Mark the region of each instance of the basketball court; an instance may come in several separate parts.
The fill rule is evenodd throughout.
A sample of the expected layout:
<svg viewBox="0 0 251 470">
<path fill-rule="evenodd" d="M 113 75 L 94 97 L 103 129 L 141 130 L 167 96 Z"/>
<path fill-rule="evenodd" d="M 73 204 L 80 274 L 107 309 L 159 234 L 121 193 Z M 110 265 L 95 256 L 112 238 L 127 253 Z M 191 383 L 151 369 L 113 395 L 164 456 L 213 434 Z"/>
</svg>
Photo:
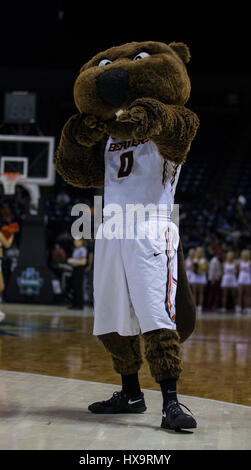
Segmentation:
<svg viewBox="0 0 251 470">
<path fill-rule="evenodd" d="M 0 412 L 0 449 L 26 449 L 42 450 L 51 449 L 91 450 L 98 449 L 164 449 L 239 450 L 250 449 L 251 421 L 250 370 L 251 348 L 249 340 L 251 331 L 251 318 L 236 318 L 232 315 L 205 314 L 197 322 L 196 331 L 183 346 L 184 369 L 180 379 L 178 392 L 179 401 L 190 408 L 199 424 L 196 430 L 177 433 L 160 429 L 161 396 L 145 361 L 140 372 L 140 381 L 145 394 L 147 410 L 143 415 L 94 415 L 87 410 L 91 402 L 110 397 L 113 392 L 120 389 L 119 377 L 113 370 L 110 358 L 99 341 L 92 334 L 93 317 L 91 308 L 85 308 L 83 312 L 68 310 L 64 307 L 57 307 L 14 304 L 7 304 L 3 306 L 7 318 L 0 324 L 0 373 L 1 379 Z"/>
</svg>

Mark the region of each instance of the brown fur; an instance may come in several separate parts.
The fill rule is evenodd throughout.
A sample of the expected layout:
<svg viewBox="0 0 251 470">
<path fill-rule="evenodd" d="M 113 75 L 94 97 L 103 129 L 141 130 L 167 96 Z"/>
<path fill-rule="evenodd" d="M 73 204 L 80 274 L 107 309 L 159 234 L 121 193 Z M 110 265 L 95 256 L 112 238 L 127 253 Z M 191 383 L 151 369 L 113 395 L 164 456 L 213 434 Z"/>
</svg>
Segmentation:
<svg viewBox="0 0 251 470">
<path fill-rule="evenodd" d="M 146 333 L 142 335 L 145 343 L 145 356 L 148 362 L 152 376 L 158 382 L 168 378 L 174 378 L 178 379 L 181 371 L 181 362 L 180 341 L 179 334 L 175 331 L 163 329 L 159 329 Z M 97 336 L 104 345 L 107 351 L 111 353 L 114 369 L 118 373 L 124 375 L 129 375 L 138 372 L 142 364 L 142 358 L 140 348 L 140 341 L 139 336 L 121 336 L 117 333 L 113 332 L 108 334 Z"/>
<path fill-rule="evenodd" d="M 56 169 L 68 183 L 81 187 L 99 187 L 103 185 L 104 175 L 104 148 L 109 135 L 115 138 L 129 139 L 134 138 L 151 138 L 156 144 L 162 157 L 178 163 L 184 162 L 196 133 L 199 123 L 198 117 L 184 105 L 190 96 L 190 82 L 185 65 L 190 57 L 189 49 L 184 43 L 172 43 L 168 45 L 161 43 L 148 41 L 140 43 L 131 43 L 109 49 L 98 54 L 83 66 L 74 86 L 74 94 L 75 102 L 81 114 L 72 117 L 64 127 L 55 158 Z M 96 84 L 98 77 L 108 70 L 113 70 L 118 68 L 125 70 L 129 76 L 129 86 L 124 103 L 119 108 L 106 103 L 99 97 Z M 150 52 L 151 56 L 137 61 L 132 60 L 141 51 Z M 104 58 L 114 61 L 105 67 L 99 67 L 98 63 Z M 125 111 L 116 121 L 115 114 L 122 107 Z"/>
<path fill-rule="evenodd" d="M 151 138 L 157 146 L 159 151 L 163 158 L 174 162 L 178 164 L 185 162 L 186 157 L 196 133 L 198 125 L 198 119 L 196 115 L 188 109 L 183 106 L 171 105 L 164 104 L 152 98 L 141 98 L 134 101 L 117 121 L 112 121 L 106 125 L 111 135 L 119 139 L 129 140 L 130 136 L 137 139 Z M 119 122 L 126 123 L 130 120 L 134 120 L 137 124 L 125 125 L 123 129 Z"/>
<path fill-rule="evenodd" d="M 180 42 L 180 47 L 175 48 L 174 43 L 168 45 L 163 43 L 147 41 L 138 43 L 134 42 L 111 48 L 103 52 L 99 53 L 81 68 L 80 73 L 74 85 L 74 96 L 76 105 L 80 112 L 97 116 L 104 120 L 108 120 L 112 118 L 117 109 L 110 105 L 104 103 L 97 94 L 96 85 L 97 77 L 106 70 L 120 67 L 128 71 L 130 78 L 130 86 L 124 103 L 122 108 L 127 109 L 135 99 L 142 97 L 154 98 L 163 103 L 172 104 L 184 105 L 187 101 L 190 95 L 191 86 L 185 65 L 182 59 L 183 53 L 187 56 L 188 47 Z M 150 53 L 150 57 L 136 61 L 131 60 L 139 53 L 143 51 Z M 98 64 L 104 58 L 112 61 L 112 63 L 105 67 L 99 67 Z"/>
<path fill-rule="evenodd" d="M 180 339 L 178 333 L 174 330 L 160 329 L 143 334 L 143 338 L 145 342 L 145 355 L 150 367 L 151 374 L 158 383 L 166 379 L 171 378 L 178 379 L 182 370 L 181 366 L 181 362 Z"/>
<path fill-rule="evenodd" d="M 185 65 L 190 59 L 190 53 L 188 47 L 182 43 L 172 43 L 168 45 L 163 43 L 147 41 L 140 43 L 134 42 L 111 48 L 99 53 L 82 67 L 74 86 L 74 94 L 75 102 L 80 114 L 73 115 L 64 126 L 58 148 L 55 157 L 55 162 L 57 170 L 67 183 L 80 187 L 104 187 L 104 150 L 109 135 L 116 138 L 125 140 L 135 138 L 150 138 L 157 146 L 159 151 L 163 158 L 180 164 L 185 161 L 192 142 L 196 134 L 199 123 L 198 116 L 184 106 L 190 95 L 190 82 Z M 178 254 L 178 285 L 176 301 L 176 310 L 177 326 L 182 342 L 193 332 L 195 321 L 195 308 L 191 292 L 186 277 L 181 242 Z M 123 69 L 129 78 L 129 84 L 123 104 L 116 107 L 103 101 L 99 95 L 97 87 L 97 81 L 105 71 L 113 71 L 118 68 Z M 142 51 L 148 52 L 151 56 L 136 61 L 132 59 Z M 113 62 L 103 67 L 98 66 L 101 59 L 108 59 Z M 121 108 L 125 111 L 117 119 L 115 114 Z"/>
<path fill-rule="evenodd" d="M 140 343 L 139 336 L 120 336 L 117 332 L 97 336 L 102 342 L 105 346 L 106 350 L 110 352 L 113 362 L 114 370 L 118 373 L 124 375 L 129 375 L 138 372 L 141 366 L 142 362 L 140 347 Z"/>
<path fill-rule="evenodd" d="M 61 174 L 66 182 L 75 186 L 84 187 L 104 187 L 104 149 L 105 145 L 104 141 L 98 141 L 96 128 L 93 131 L 82 124 L 82 115 L 74 115 L 68 120 L 63 129 L 59 146 L 55 155 L 55 163 L 58 173 Z M 85 141 L 85 148 L 80 142 L 82 137 Z M 73 136 L 79 135 L 79 142 L 75 137 Z M 97 143 L 93 145 L 94 139 L 97 139 Z M 87 142 L 91 142 L 91 145 L 87 145 Z"/>
</svg>

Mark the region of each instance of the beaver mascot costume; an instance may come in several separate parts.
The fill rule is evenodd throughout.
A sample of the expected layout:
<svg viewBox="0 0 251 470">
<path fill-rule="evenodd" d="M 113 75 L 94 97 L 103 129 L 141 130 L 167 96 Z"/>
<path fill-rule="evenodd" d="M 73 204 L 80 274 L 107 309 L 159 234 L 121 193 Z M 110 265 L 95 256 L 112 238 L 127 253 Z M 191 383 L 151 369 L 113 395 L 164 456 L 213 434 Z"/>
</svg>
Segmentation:
<svg viewBox="0 0 251 470">
<path fill-rule="evenodd" d="M 181 166 L 185 161 L 199 124 L 198 116 L 184 106 L 190 95 L 191 87 L 185 64 L 190 60 L 189 48 L 183 43 L 164 43 L 147 41 L 127 43 L 99 53 L 82 66 L 74 86 L 74 97 L 79 113 L 72 116 L 64 126 L 55 158 L 57 171 L 67 183 L 79 187 L 104 187 L 104 222 L 107 218 L 106 208 L 111 204 L 119 206 L 123 214 L 139 203 L 142 207 L 166 207 L 166 214 L 149 211 L 148 227 L 145 238 L 122 236 L 112 238 L 100 236 L 104 223 L 100 226 L 95 243 L 94 272 L 94 331 L 111 355 L 115 371 L 121 375 L 122 391 L 114 393 L 110 399 L 91 404 L 88 409 L 94 413 L 140 413 L 146 410 L 144 395 L 141 391 L 137 375 L 142 363 L 139 333 L 143 338 L 146 358 L 152 375 L 160 387 L 163 397 L 163 407 L 161 427 L 168 429 L 196 428 L 196 421 L 192 416 L 184 412 L 177 399 L 176 384 L 182 369 L 180 344 L 193 332 L 195 321 L 195 307 L 186 276 L 182 248 L 177 230 L 171 220 L 170 214 Z M 155 237 L 151 236 L 157 220 L 161 229 Z"/>
</svg>

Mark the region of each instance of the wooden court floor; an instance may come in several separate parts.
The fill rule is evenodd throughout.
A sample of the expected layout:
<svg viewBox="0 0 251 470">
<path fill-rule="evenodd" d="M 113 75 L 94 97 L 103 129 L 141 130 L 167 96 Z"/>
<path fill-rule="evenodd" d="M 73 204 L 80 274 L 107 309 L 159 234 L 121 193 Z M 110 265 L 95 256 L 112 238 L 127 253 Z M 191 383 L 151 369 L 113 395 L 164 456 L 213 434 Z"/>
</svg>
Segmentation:
<svg viewBox="0 0 251 470">
<path fill-rule="evenodd" d="M 6 319 L 0 323 L 0 369 L 101 382 L 109 384 L 120 384 L 120 377 L 113 370 L 110 357 L 99 340 L 92 335 L 93 318 L 91 310 L 85 309 L 82 315 L 76 314 L 60 307 L 19 306 L 7 305 L 2 308 L 6 313 Z M 178 390 L 180 394 L 213 399 L 251 406 L 251 317 L 245 317 L 237 318 L 233 315 L 202 314 L 202 318 L 198 318 L 195 333 L 183 344 L 183 371 L 179 381 Z M 159 385 L 154 383 L 145 360 L 140 373 L 140 381 L 142 388 L 159 390 Z M 110 397 L 99 397 L 103 399 Z"/>
</svg>

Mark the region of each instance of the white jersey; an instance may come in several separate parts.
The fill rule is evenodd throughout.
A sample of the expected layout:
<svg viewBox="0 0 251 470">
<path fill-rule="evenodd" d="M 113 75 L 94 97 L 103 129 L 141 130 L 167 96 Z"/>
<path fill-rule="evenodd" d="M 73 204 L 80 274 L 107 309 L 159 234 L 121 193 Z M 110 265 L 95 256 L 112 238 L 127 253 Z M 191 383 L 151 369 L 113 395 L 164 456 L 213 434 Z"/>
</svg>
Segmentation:
<svg viewBox="0 0 251 470">
<path fill-rule="evenodd" d="M 154 204 L 158 209 L 159 204 L 164 204 L 167 210 L 171 212 L 171 207 L 174 202 L 174 196 L 181 168 L 181 166 L 169 161 L 164 160 L 161 156 L 155 144 L 151 140 L 147 139 L 140 140 L 134 139 L 127 141 L 120 141 L 109 137 L 105 151 L 105 177 L 104 206 L 112 204 L 118 204 L 122 209 L 124 213 L 127 209 L 126 204 L 141 204 L 145 207 L 150 204 Z"/>
</svg>

